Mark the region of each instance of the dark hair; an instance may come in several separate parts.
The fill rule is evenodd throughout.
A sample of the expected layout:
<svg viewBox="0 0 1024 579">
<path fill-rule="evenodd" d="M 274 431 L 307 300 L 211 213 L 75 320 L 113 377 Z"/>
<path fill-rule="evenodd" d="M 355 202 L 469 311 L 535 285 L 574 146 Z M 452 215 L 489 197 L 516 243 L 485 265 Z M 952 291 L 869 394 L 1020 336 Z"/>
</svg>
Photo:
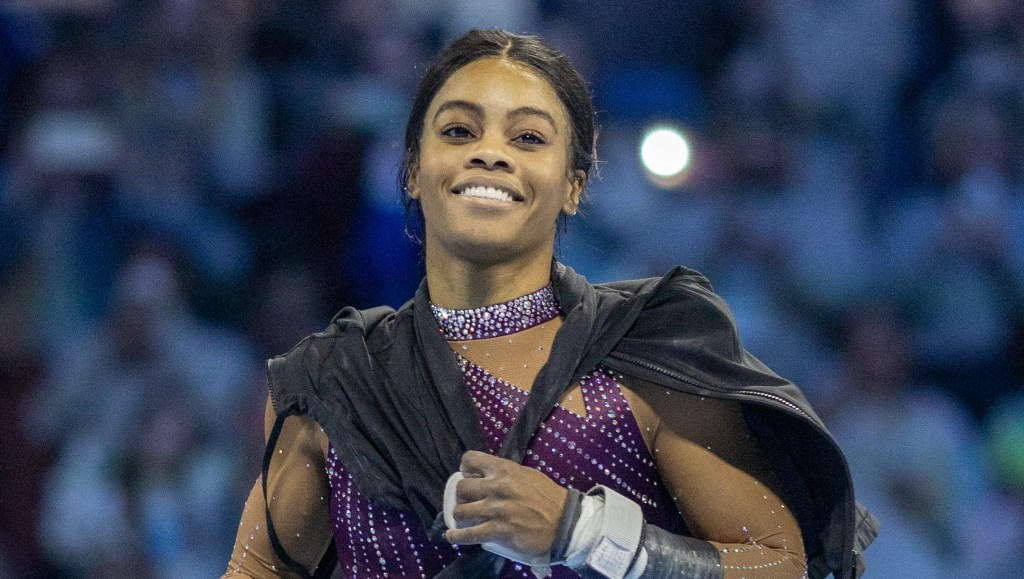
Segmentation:
<svg viewBox="0 0 1024 579">
<path fill-rule="evenodd" d="M 571 126 L 570 163 L 572 171 L 583 170 L 589 177 L 596 162 L 596 115 L 590 92 L 581 76 L 564 55 L 535 36 L 518 35 L 496 29 L 474 29 L 448 44 L 427 70 L 418 86 L 408 118 L 404 140 L 405 149 L 399 176 L 402 201 L 406 211 L 407 231 L 414 240 L 419 241 L 418 231 L 423 227 L 422 211 L 417 201 L 409 197 L 407 188 L 410 171 L 419 161 L 421 139 L 427 111 L 435 95 L 452 75 L 464 66 L 483 58 L 503 58 L 525 65 L 539 72 L 552 87 L 567 110 Z M 581 202 L 586 198 L 581 191 Z"/>
</svg>

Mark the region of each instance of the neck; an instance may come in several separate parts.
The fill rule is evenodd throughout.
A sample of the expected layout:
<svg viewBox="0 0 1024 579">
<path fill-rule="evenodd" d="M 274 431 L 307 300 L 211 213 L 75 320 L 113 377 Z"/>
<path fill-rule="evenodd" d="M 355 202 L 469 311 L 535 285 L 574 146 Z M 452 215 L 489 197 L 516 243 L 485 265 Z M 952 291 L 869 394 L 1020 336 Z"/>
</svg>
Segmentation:
<svg viewBox="0 0 1024 579">
<path fill-rule="evenodd" d="M 428 248 L 426 259 L 426 273 L 431 302 L 437 306 L 450 309 L 468 309 L 508 301 L 539 289 L 550 282 L 552 253 L 548 252 L 529 258 L 487 263 L 449 257 L 445 259 L 433 258 Z"/>
</svg>

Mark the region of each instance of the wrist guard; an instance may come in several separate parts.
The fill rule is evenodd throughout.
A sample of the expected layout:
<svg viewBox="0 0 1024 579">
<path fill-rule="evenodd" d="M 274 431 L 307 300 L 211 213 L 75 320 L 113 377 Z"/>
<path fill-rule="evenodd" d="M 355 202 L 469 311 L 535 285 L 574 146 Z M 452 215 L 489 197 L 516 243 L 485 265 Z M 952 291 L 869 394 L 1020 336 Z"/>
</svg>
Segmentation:
<svg viewBox="0 0 1024 579">
<path fill-rule="evenodd" d="M 579 516 L 563 563 L 587 579 L 655 579 L 685 577 L 696 579 L 722 579 L 723 573 L 719 552 L 710 543 L 694 538 L 672 534 L 644 521 L 639 505 L 606 487 L 596 486 L 584 496 Z"/>
</svg>

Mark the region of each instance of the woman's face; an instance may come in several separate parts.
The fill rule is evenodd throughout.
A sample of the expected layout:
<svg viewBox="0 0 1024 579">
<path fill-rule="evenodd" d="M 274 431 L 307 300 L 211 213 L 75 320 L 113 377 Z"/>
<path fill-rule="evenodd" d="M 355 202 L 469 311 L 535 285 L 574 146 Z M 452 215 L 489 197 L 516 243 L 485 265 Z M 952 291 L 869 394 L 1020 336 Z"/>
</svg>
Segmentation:
<svg viewBox="0 0 1024 579">
<path fill-rule="evenodd" d="M 425 221 L 425 239 L 428 263 L 454 258 L 484 265 L 530 258 L 550 259 L 559 213 L 574 213 L 586 176 L 582 171 L 571 172 L 568 165 L 571 130 L 566 109 L 549 83 L 533 69 L 511 61 L 487 58 L 472 62 L 455 72 L 436 93 L 426 113 L 418 163 L 411 170 L 407 189 L 411 198 L 420 199 Z"/>
</svg>

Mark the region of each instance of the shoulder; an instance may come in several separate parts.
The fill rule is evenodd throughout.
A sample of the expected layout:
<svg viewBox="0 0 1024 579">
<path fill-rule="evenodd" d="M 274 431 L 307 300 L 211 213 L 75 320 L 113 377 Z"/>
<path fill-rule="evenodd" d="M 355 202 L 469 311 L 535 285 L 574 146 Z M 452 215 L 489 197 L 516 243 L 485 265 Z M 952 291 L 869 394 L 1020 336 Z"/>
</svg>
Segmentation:
<svg viewBox="0 0 1024 579">
<path fill-rule="evenodd" d="M 705 309 L 717 313 L 719 318 L 731 321 L 731 316 L 723 300 L 716 294 L 707 278 L 695 270 L 681 266 L 677 266 L 661 277 L 656 277 L 615 281 L 592 284 L 568 266 L 555 262 L 552 277 L 556 293 L 563 307 L 571 309 L 580 304 L 592 308 L 593 316 L 599 320 L 606 318 L 631 321 L 645 312 L 670 313 L 684 309 Z"/>
<path fill-rule="evenodd" d="M 705 348 L 709 348 L 727 357 L 737 357 L 742 349 L 734 317 L 726 302 L 715 292 L 709 280 L 699 272 L 682 266 L 678 266 L 659 278 L 616 282 L 595 287 L 599 293 L 618 292 L 628 292 L 637 312 L 634 322 L 626 337 L 679 344 L 679 340 L 700 340 Z"/>
<path fill-rule="evenodd" d="M 679 294 L 686 294 L 710 296 L 715 296 L 710 283 L 706 277 L 698 271 L 682 266 L 676 266 L 663 276 L 612 281 L 592 284 L 593 288 L 600 298 L 607 298 L 615 296 L 626 298 L 640 299 L 656 295 L 669 296 Z"/>
<path fill-rule="evenodd" d="M 760 444 L 748 426 L 741 402 L 669 390 L 642 380 L 626 378 L 623 382 L 622 389 L 646 444 L 653 453 L 679 453 L 695 457 L 709 451 L 720 459 L 749 473 L 757 475 L 761 480 L 777 482 L 776 477 L 767 469 L 760 450 Z"/>
<path fill-rule="evenodd" d="M 681 266 L 677 266 L 660 279 L 658 284 L 651 290 L 654 295 L 651 303 L 651 307 L 668 307 L 685 305 L 691 308 L 701 308 L 724 317 L 731 321 L 732 315 L 726 303 L 715 291 L 710 281 L 701 273 Z"/>
<path fill-rule="evenodd" d="M 728 398 L 739 392 L 762 391 L 765 395 L 756 399 L 759 403 L 777 400 L 780 406 L 790 408 L 795 405 L 804 410 L 802 414 L 813 416 L 803 395 L 795 385 L 779 376 L 744 348 L 733 315 L 725 301 L 715 293 L 706 277 L 690 269 L 677 267 L 658 280 L 638 284 L 636 314 L 627 330 L 603 363 L 626 374 L 643 378 L 655 383 L 672 385 L 671 389 Z"/>
<path fill-rule="evenodd" d="M 336 314 L 324 330 L 306 336 L 286 353 L 270 359 L 267 363 L 269 387 L 275 410 L 279 413 L 307 414 L 310 406 L 325 398 L 326 390 L 337 384 L 353 385 L 360 380 L 370 380 L 375 371 L 374 359 L 376 352 L 390 348 L 406 327 L 411 332 L 411 304 L 407 304 L 398 310 L 385 306 L 361 310 L 348 307 Z"/>
<path fill-rule="evenodd" d="M 382 306 L 366 309 L 347 307 L 338 312 L 324 330 L 306 336 L 286 353 L 272 358 L 270 363 L 293 363 L 301 359 L 308 363 L 321 363 L 333 356 L 344 355 L 352 349 L 378 349 L 391 343 L 404 325 L 411 324 L 412 316 L 412 306 L 411 302 L 396 310 L 388 306 Z"/>
<path fill-rule="evenodd" d="M 697 271 L 683 266 L 677 266 L 663 276 L 659 277 L 617 281 L 593 285 L 598 297 L 607 299 L 613 296 L 620 296 L 627 299 L 644 301 L 644 310 L 685 306 L 708 308 L 729 316 L 728 307 L 722 298 L 715 292 L 711 283 L 704 275 Z"/>
<path fill-rule="evenodd" d="M 645 420 L 676 432 L 692 440 L 696 441 L 715 434 L 729 433 L 730 436 L 738 433 L 745 434 L 746 426 L 742 408 L 739 402 L 697 395 L 668 389 L 638 378 L 620 376 L 624 393 L 634 407 L 634 412 L 638 419 Z"/>
</svg>

